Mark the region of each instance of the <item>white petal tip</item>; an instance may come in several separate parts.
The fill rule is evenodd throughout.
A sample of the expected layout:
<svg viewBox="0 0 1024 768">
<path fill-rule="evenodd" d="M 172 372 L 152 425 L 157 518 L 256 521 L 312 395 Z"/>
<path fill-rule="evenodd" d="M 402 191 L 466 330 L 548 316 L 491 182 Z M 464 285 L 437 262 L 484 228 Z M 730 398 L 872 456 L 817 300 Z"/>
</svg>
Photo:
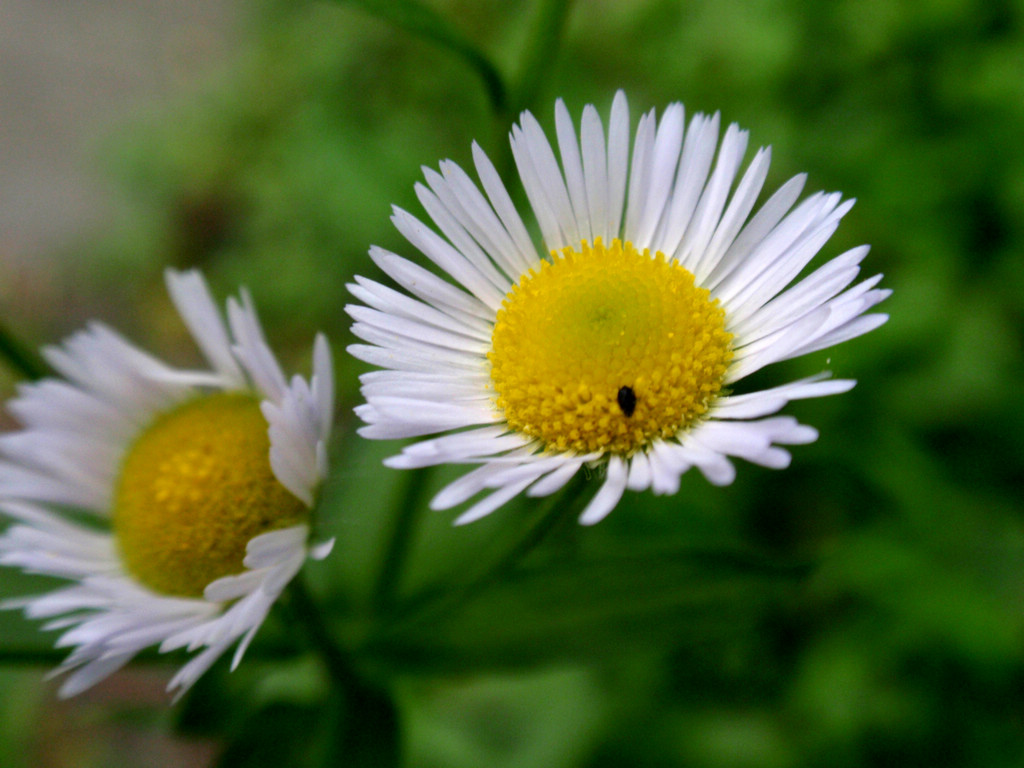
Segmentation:
<svg viewBox="0 0 1024 768">
<path fill-rule="evenodd" d="M 331 539 L 313 546 L 309 552 L 309 558 L 317 561 L 325 559 L 331 552 L 335 544 L 336 539 L 332 537 Z"/>
</svg>

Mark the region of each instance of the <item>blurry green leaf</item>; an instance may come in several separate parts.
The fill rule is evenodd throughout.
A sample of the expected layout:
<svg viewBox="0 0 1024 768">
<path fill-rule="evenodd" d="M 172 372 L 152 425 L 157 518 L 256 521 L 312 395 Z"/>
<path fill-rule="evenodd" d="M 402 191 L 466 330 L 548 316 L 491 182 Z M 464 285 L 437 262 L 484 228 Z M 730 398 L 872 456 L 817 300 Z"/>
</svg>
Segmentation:
<svg viewBox="0 0 1024 768">
<path fill-rule="evenodd" d="M 175 730 L 183 735 L 203 737 L 214 736 L 226 733 L 239 726 L 248 712 L 240 706 L 241 700 L 233 686 L 234 680 L 229 678 L 225 664 L 215 664 L 198 679 L 179 705 L 175 721 Z"/>
<path fill-rule="evenodd" d="M 41 631 L 44 621 L 26 619 L 21 610 L 1 610 L 0 615 L 0 662 L 47 665 L 59 663 L 67 654 L 66 649 L 54 650 L 54 642 L 59 636 L 58 631 Z M 15 599 L 20 597 L 44 593 L 53 589 L 55 585 L 62 584 L 60 580 L 27 574 L 12 568 L 0 568 L 1 599 Z"/>
<path fill-rule="evenodd" d="M 374 768 L 397 766 L 400 747 L 397 714 L 391 699 L 375 689 L 337 691 L 330 698 L 306 703 L 278 701 L 265 705 L 247 717 L 234 729 L 217 764 L 219 768 L 271 766 L 275 768 L 312 768 L 316 766 L 346 766 Z"/>
<path fill-rule="evenodd" d="M 47 372 L 47 367 L 37 353 L 12 333 L 5 323 L 0 320 L 0 360 L 4 361 L 10 369 L 26 379 L 33 380 L 44 377 Z"/>
<path fill-rule="evenodd" d="M 607 697 L 605 682 L 600 674 L 584 668 L 570 667 L 538 670 L 526 674 L 469 676 L 439 685 L 429 681 L 410 684 L 406 697 L 416 706 L 410 707 L 408 729 L 410 746 L 407 764 L 423 768 L 511 768 L 530 765 L 545 766 L 580 765 L 617 710 L 616 704 Z"/>
<path fill-rule="evenodd" d="M 751 630 L 767 607 L 780 601 L 804 574 L 804 568 L 775 566 L 751 556 L 720 553 L 679 552 L 670 554 L 632 555 L 592 562 L 560 562 L 515 573 L 458 607 L 433 615 L 429 603 L 422 609 L 425 619 L 403 625 L 400 620 L 371 640 L 366 651 L 391 665 L 401 664 L 413 671 L 427 669 L 471 670 L 492 669 L 550 661 L 615 658 L 635 650 L 691 643 L 701 644 Z"/>
<path fill-rule="evenodd" d="M 40 702 L 45 694 L 43 688 L 39 686 L 38 675 L 28 673 L 24 671 L 2 670 L 0 674 L 0 688 L 5 693 L 0 699 L 0 764 L 8 768 L 21 768 L 29 765 L 26 748 L 31 737 L 31 728 L 33 721 L 38 715 Z"/>
<path fill-rule="evenodd" d="M 322 707 L 280 703 L 275 703 L 261 709 L 245 721 L 229 742 L 217 764 L 219 768 L 256 768 L 263 766 L 278 768 L 304 768 L 329 764 L 325 759 L 330 733 L 328 718 Z"/>
</svg>

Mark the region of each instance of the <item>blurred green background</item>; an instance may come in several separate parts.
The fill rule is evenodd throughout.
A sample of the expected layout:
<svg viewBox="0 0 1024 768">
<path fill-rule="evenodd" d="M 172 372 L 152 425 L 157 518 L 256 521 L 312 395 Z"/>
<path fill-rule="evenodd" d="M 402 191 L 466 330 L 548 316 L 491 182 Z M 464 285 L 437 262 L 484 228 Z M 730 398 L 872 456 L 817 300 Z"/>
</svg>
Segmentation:
<svg viewBox="0 0 1024 768">
<path fill-rule="evenodd" d="M 164 266 L 200 266 L 221 297 L 249 285 L 273 345 L 290 365 L 306 366 L 313 332 L 327 331 L 337 356 L 339 433 L 322 529 L 339 540 L 332 558 L 307 568 L 335 631 L 368 676 L 396 692 L 407 765 L 431 767 L 812 766 L 1024 766 L 1024 412 L 1021 401 L 1024 294 L 1024 2 L 1005 0 L 884 1 L 584 0 L 565 7 L 549 1 L 430 0 L 419 15 L 400 2 L 263 1 L 245 6 L 229 53 L 167 98 L 112 117 L 92 160 L 117 191 L 114 212 L 37 260 L 1 253 L 0 317 L 31 346 L 55 341 L 89 317 L 101 317 L 156 352 L 183 363 L 196 358 L 162 288 Z M 891 322 L 866 337 L 760 373 L 750 388 L 825 370 L 860 381 L 852 393 L 787 409 L 822 433 L 782 473 L 742 464 L 734 486 L 714 489 L 693 472 L 673 498 L 631 494 L 595 529 L 563 526 L 512 575 L 459 610 L 420 624 L 370 610 L 374 578 L 410 474 L 383 470 L 379 460 L 399 447 L 354 438 L 358 364 L 347 357 L 346 284 L 356 272 L 379 277 L 365 253 L 371 243 L 412 255 L 388 221 L 392 203 L 421 214 L 412 186 L 443 157 L 469 167 L 472 139 L 508 170 L 507 134 L 519 109 L 530 108 L 550 129 L 555 97 L 564 98 L 575 116 L 590 102 L 605 116 L 616 88 L 627 90 L 633 116 L 681 100 L 689 112 L 718 110 L 774 149 L 769 191 L 797 172 L 809 171 L 808 190 L 839 190 L 859 200 L 822 256 L 870 242 L 865 274 L 884 271 Z M 244 664 L 230 676 L 222 659 L 182 706 L 167 706 L 161 688 L 174 668 L 153 656 L 71 702 L 58 702 L 42 675 L 55 662 L 51 637 L 11 612 L 0 616 L 0 763 L 6 766 L 345 765 L 329 746 L 336 717 L 359 717 L 326 709 L 322 672 L 284 609 L 262 631 Z M 536 514 L 522 500 L 469 527 L 451 529 L 452 513 L 422 513 L 400 592 L 411 600 L 467 578 Z M 22 594 L 41 585 L 4 570 L 3 596 Z M 5 369 L 0 384 L 9 397 L 17 377 Z M 428 482 L 436 488 L 456 473 L 440 470 Z"/>
</svg>

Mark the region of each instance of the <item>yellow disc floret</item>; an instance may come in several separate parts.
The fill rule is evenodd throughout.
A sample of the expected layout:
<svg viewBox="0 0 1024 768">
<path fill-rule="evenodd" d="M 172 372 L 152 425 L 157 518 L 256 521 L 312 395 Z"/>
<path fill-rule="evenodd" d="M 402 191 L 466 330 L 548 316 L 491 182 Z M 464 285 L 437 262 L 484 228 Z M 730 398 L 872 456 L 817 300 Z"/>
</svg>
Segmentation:
<svg viewBox="0 0 1024 768">
<path fill-rule="evenodd" d="M 592 246 L 584 240 L 579 250 L 568 248 L 522 276 L 507 295 L 496 318 L 489 358 L 496 401 L 510 428 L 540 440 L 546 448 L 560 451 L 633 453 L 644 448 L 653 438 L 674 436 L 703 415 L 719 391 L 732 354 L 731 335 L 725 329 L 725 313 L 717 299 L 712 300 L 707 289 L 695 286 L 693 274 L 659 252 L 653 255 L 616 240 L 608 248 L 598 239 Z"/>
<path fill-rule="evenodd" d="M 308 520 L 308 508 L 279 483 L 270 467 L 268 428 L 255 397 L 237 393 L 224 393 L 196 398 L 161 416 L 142 433 L 130 447 L 124 459 L 117 488 L 113 521 L 117 540 L 126 569 L 148 587 L 164 594 L 199 597 L 210 581 L 242 571 L 246 545 L 253 536 Z"/>
</svg>

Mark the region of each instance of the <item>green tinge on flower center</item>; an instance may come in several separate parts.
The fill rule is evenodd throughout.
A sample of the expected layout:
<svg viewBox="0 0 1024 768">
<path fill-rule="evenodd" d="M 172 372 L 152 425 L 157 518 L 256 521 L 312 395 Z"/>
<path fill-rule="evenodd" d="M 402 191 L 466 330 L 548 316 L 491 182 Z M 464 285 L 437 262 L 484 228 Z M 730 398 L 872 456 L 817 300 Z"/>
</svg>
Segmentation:
<svg viewBox="0 0 1024 768">
<path fill-rule="evenodd" d="M 704 415 L 719 392 L 732 355 L 732 335 L 725 330 L 725 313 L 717 299 L 712 300 L 707 289 L 695 286 L 693 274 L 660 252 L 653 255 L 615 239 L 609 248 L 598 239 L 592 246 L 584 241 L 579 249 L 568 248 L 521 277 L 507 295 L 496 317 L 489 358 L 496 403 L 511 429 L 538 439 L 550 450 L 586 452 L 602 451 L 630 455 L 659 437 L 673 436 Z"/>
<path fill-rule="evenodd" d="M 201 596 L 206 585 L 220 577 L 242 572 L 247 542 L 257 535 L 308 520 L 309 509 L 279 483 L 270 467 L 267 425 L 256 398 L 248 394 L 222 393 L 193 399 L 162 415 L 135 440 L 125 456 L 117 486 L 112 524 L 125 568 L 143 584 L 159 593 L 182 596 Z"/>
</svg>

